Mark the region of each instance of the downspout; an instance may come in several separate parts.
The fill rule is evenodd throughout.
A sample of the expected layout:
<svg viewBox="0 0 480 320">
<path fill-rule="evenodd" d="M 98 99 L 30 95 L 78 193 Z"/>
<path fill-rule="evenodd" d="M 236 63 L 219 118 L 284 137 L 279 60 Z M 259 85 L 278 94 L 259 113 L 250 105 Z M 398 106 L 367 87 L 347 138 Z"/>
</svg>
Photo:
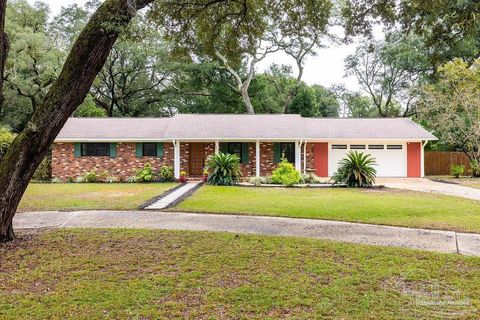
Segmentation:
<svg viewBox="0 0 480 320">
<path fill-rule="evenodd" d="M 307 140 L 305 140 L 304 143 L 304 152 L 303 157 L 304 155 L 303 164 L 304 164 L 303 173 L 306 174 L 306 166 L 307 168 L 306 161 L 306 150 Z"/>
</svg>

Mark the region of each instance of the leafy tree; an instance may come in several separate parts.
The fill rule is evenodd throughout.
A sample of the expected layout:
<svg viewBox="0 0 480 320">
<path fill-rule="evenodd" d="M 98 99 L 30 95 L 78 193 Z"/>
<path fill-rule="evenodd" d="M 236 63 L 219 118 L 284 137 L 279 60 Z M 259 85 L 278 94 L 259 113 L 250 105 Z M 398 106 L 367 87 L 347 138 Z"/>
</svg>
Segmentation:
<svg viewBox="0 0 480 320">
<path fill-rule="evenodd" d="M 330 90 L 320 85 L 314 85 L 311 87 L 316 97 L 316 101 L 318 105 L 318 112 L 316 116 L 323 117 L 339 117 L 340 105 L 334 93 Z"/>
<path fill-rule="evenodd" d="M 369 95 L 378 111 L 378 115 L 382 117 L 403 116 L 410 116 L 412 112 L 411 104 L 414 96 L 411 92 L 412 88 L 416 85 L 420 77 L 426 69 L 428 65 L 427 60 L 427 54 L 422 45 L 421 39 L 414 36 L 408 37 L 404 37 L 398 34 L 392 34 L 384 41 L 375 41 L 359 46 L 354 54 L 347 57 L 345 61 L 345 66 L 347 75 L 354 75 L 359 83 L 363 91 Z"/>
<path fill-rule="evenodd" d="M 92 96 L 90 94 L 86 96 L 86 97 L 82 104 L 76 109 L 73 115 L 76 117 L 107 117 L 106 111 L 104 109 L 97 107 Z"/>
<path fill-rule="evenodd" d="M 429 49 L 428 59 L 433 70 L 438 66 L 449 61 L 455 57 L 460 57 L 471 63 L 476 58 L 480 55 L 480 21 L 478 17 L 480 13 L 480 2 L 473 0 L 454 1 L 448 0 L 349 0 L 342 4 L 341 11 L 344 18 L 344 26 L 347 36 L 371 34 L 373 24 L 382 23 L 391 30 L 399 29 L 405 34 L 415 34 L 422 37 L 425 47 Z"/>
<path fill-rule="evenodd" d="M 418 102 L 418 117 L 429 127 L 434 130 L 436 135 L 444 141 L 463 150 L 472 161 L 480 162 L 480 97 L 478 93 L 480 90 L 480 59 L 475 60 L 470 68 L 468 63 L 460 59 L 456 59 L 439 68 L 439 77 L 436 83 L 423 85 L 420 90 L 420 98 Z"/>
<path fill-rule="evenodd" d="M 17 131 L 22 129 L 31 114 L 44 97 L 50 86 L 55 80 L 59 71 L 64 55 L 48 37 L 47 32 L 48 6 L 38 1 L 33 7 L 25 0 L 10 1 L 7 7 L 6 24 L 9 34 L 10 48 L 4 71 L 5 87 L 5 98 L 8 102 L 0 116 L 3 123 L 8 123 Z"/>
<path fill-rule="evenodd" d="M 328 0 L 317 0 L 306 3 L 298 0 L 278 1 L 267 0 L 254 2 L 230 1 L 228 6 L 214 2 L 205 10 L 198 12 L 197 8 L 210 2 L 203 0 L 184 3 L 161 3 L 157 4 L 160 14 L 154 16 L 157 21 L 166 27 L 166 34 L 177 47 L 177 51 L 185 53 L 193 58 L 197 56 L 205 56 L 219 61 L 231 77 L 232 88 L 239 94 L 245 106 L 245 111 L 250 114 L 255 113 L 250 97 L 249 88 L 255 73 L 255 65 L 269 54 L 289 46 L 298 45 L 300 42 L 293 39 L 305 37 L 312 38 L 312 33 L 321 34 L 326 28 L 332 5 Z M 301 54 L 302 58 L 306 55 L 304 47 Z M 309 44 L 308 54 L 314 46 Z M 288 37 L 289 41 L 281 42 Z M 236 18 L 242 16 L 241 21 Z"/>
<path fill-rule="evenodd" d="M 14 238 L 12 223 L 13 218 L 21 198 L 36 169 L 47 153 L 51 144 L 69 117 L 85 98 L 96 76 L 101 69 L 109 53 L 119 34 L 134 16 L 135 12 L 151 2 L 147 0 L 137 0 L 135 4 L 121 0 L 106 0 L 93 15 L 75 42 L 57 79 L 37 107 L 25 128 L 15 139 L 0 161 L 0 242 L 9 241 Z M 0 16 L 4 13 L 0 12 Z"/>
<path fill-rule="evenodd" d="M 378 116 L 378 112 L 376 108 L 373 104 L 370 97 L 365 96 L 358 92 L 353 92 L 347 89 L 342 85 L 336 85 L 331 88 L 331 92 L 335 95 L 340 104 L 339 109 L 343 117 L 360 118 L 365 118 L 374 117 Z"/>
<path fill-rule="evenodd" d="M 109 117 L 116 116 L 160 116 L 169 115 L 168 110 L 164 110 L 162 104 L 164 100 L 163 92 L 171 79 L 173 71 L 169 69 L 171 65 L 166 45 L 161 38 L 157 30 L 151 27 L 142 15 L 138 15 L 130 25 L 128 29 L 114 46 L 103 68 L 93 85 L 91 92 L 98 107 L 103 108 Z"/>
</svg>

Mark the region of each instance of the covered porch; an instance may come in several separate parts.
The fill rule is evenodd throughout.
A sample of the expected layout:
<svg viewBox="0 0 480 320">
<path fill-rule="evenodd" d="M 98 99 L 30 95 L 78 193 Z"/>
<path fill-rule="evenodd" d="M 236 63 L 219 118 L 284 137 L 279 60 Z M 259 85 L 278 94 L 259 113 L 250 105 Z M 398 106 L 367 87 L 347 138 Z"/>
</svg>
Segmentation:
<svg viewBox="0 0 480 320">
<path fill-rule="evenodd" d="M 312 171 L 315 171 L 314 160 L 314 144 L 310 144 L 305 140 L 278 140 L 271 139 L 267 140 L 216 140 L 212 141 L 188 140 L 173 140 L 174 150 L 174 173 L 177 180 L 180 176 L 180 174 L 183 170 L 189 178 L 198 178 L 202 176 L 208 156 L 220 152 L 234 154 L 239 156 L 243 177 L 262 176 L 271 174 L 281 160 L 283 155 L 290 162 L 294 164 L 296 169 L 304 173 Z"/>
</svg>

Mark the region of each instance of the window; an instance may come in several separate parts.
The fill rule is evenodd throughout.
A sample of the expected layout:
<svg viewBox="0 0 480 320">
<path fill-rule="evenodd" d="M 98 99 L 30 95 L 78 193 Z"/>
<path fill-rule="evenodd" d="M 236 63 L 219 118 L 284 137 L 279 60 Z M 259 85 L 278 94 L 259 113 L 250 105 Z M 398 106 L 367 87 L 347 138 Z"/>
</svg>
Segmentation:
<svg viewBox="0 0 480 320">
<path fill-rule="evenodd" d="M 350 145 L 350 149 L 365 149 L 365 145 Z"/>
<path fill-rule="evenodd" d="M 280 143 L 280 155 L 287 159 L 289 163 L 295 163 L 295 144 L 293 143 Z"/>
<path fill-rule="evenodd" d="M 402 145 L 387 145 L 387 149 L 392 150 L 400 150 L 402 149 Z"/>
<path fill-rule="evenodd" d="M 110 156 L 110 148 L 109 143 L 82 143 L 81 146 L 81 155 L 84 156 Z"/>
<path fill-rule="evenodd" d="M 338 145 L 332 145 L 331 148 L 334 149 L 347 149 L 347 145 L 340 145 L 336 144 Z"/>
<path fill-rule="evenodd" d="M 143 143 L 142 148 L 142 152 L 143 156 L 152 156 L 156 157 L 157 155 L 157 144 L 155 143 Z"/>
<path fill-rule="evenodd" d="M 384 149 L 384 145 L 369 145 L 368 148 L 371 149 L 379 149 L 377 150 L 382 149 L 382 150 Z"/>
<path fill-rule="evenodd" d="M 229 154 L 236 155 L 239 159 L 241 163 L 242 161 L 242 143 L 238 143 L 237 142 L 233 143 L 227 143 L 227 151 Z"/>
</svg>

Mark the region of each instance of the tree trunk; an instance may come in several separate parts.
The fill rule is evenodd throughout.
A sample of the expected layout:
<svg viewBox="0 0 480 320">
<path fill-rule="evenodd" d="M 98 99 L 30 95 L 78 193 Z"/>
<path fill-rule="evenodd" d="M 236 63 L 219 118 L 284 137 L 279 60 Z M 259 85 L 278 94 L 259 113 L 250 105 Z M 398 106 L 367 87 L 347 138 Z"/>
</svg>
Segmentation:
<svg viewBox="0 0 480 320">
<path fill-rule="evenodd" d="M 8 53 L 8 38 L 5 32 L 5 18 L 6 4 L 6 0 L 0 0 L 0 117 L 2 113 L 2 109 L 4 101 L 3 89 L 4 71 L 5 63 Z"/>
<path fill-rule="evenodd" d="M 240 91 L 241 96 L 246 108 L 247 114 L 255 114 L 254 108 L 251 102 L 248 92 L 248 86 L 242 86 L 239 91 Z"/>
<path fill-rule="evenodd" d="M 50 146 L 68 118 L 83 101 L 89 90 L 96 76 L 102 68 L 109 53 L 120 32 L 129 22 L 134 15 L 136 10 L 145 6 L 154 0 L 137 0 L 136 7 L 133 0 L 107 0 L 98 9 L 84 28 L 72 48 L 59 76 L 43 100 L 39 105 L 24 129 L 13 142 L 0 162 L 0 239 L 5 242 L 13 239 L 11 224 L 19 203 L 30 180 L 38 166 L 48 151 Z"/>
</svg>

